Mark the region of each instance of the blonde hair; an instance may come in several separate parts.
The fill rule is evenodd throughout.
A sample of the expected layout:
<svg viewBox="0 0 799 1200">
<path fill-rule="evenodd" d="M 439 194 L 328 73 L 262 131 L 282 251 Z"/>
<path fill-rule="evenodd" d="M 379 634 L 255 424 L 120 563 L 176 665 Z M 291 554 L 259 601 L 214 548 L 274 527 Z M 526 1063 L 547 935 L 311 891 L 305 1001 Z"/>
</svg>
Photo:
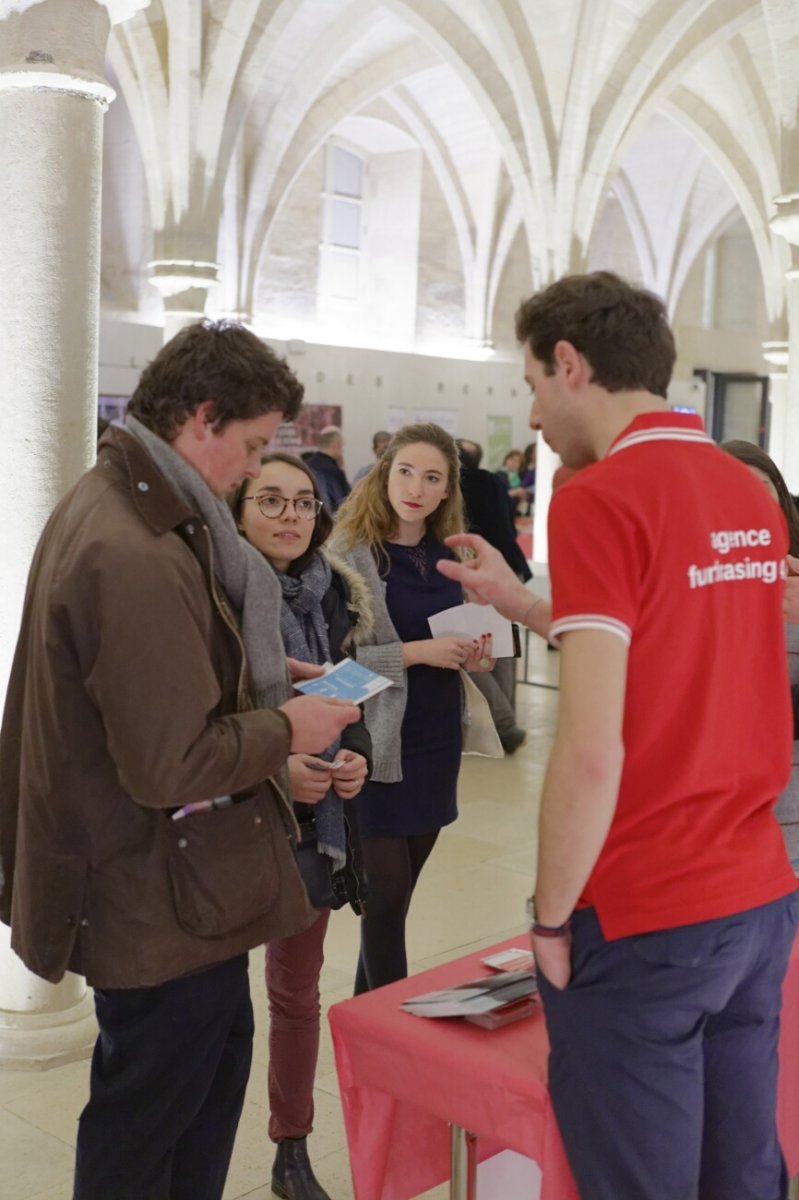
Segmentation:
<svg viewBox="0 0 799 1200">
<path fill-rule="evenodd" d="M 383 548 L 396 529 L 398 519 L 388 499 L 388 475 L 398 452 L 409 445 L 426 444 L 438 449 L 447 462 L 447 495 L 427 519 L 425 531 L 440 543 L 449 536 L 464 532 L 463 504 L 460 487 L 460 463 L 456 443 L 448 433 L 435 423 L 407 425 L 393 435 L 384 453 L 368 474 L 339 508 L 333 537 L 343 551 L 361 544 L 368 544 L 378 560 L 387 566 L 387 557 Z"/>
</svg>

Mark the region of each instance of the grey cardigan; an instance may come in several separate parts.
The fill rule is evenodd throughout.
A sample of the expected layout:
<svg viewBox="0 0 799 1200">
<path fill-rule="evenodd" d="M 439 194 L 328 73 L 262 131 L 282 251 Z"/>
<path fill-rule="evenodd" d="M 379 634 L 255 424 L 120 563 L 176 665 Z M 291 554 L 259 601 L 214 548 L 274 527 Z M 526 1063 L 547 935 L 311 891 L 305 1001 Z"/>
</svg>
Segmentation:
<svg viewBox="0 0 799 1200">
<path fill-rule="evenodd" d="M 336 555 L 357 571 L 366 582 L 372 594 L 374 620 L 371 628 L 362 630 L 356 625 L 353 639 L 356 659 L 366 667 L 392 680 L 393 685 L 364 703 L 365 724 L 372 738 L 373 760 L 371 779 L 376 782 L 389 783 L 401 781 L 401 730 L 407 699 L 407 675 L 403 663 L 403 645 L 389 615 L 385 599 L 386 583 L 381 579 L 369 546 L 363 543 L 344 551 L 334 537 L 331 548 Z"/>
</svg>

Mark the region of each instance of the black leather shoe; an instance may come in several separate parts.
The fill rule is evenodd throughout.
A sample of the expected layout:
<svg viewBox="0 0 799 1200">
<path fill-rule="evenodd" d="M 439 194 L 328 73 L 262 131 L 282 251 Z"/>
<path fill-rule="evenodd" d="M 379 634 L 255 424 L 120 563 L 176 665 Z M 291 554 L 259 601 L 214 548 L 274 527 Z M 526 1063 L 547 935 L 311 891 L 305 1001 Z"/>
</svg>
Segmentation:
<svg viewBox="0 0 799 1200">
<path fill-rule="evenodd" d="M 277 1151 L 272 1170 L 271 1184 L 272 1192 L 283 1200 L 331 1200 L 330 1195 L 321 1187 L 314 1174 L 308 1156 L 306 1137 L 298 1139 L 284 1139 L 277 1144 Z"/>
<path fill-rule="evenodd" d="M 507 755 L 511 755 L 526 741 L 526 731 L 518 727 L 514 727 L 504 736 L 500 736 L 500 741 L 504 751 Z"/>
</svg>

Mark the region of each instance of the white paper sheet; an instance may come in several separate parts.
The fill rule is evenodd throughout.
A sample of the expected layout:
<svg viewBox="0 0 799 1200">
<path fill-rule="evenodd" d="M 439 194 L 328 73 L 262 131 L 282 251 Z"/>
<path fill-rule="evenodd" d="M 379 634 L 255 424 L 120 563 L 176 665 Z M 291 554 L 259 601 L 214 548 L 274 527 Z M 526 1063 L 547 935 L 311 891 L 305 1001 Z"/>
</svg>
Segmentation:
<svg viewBox="0 0 799 1200">
<path fill-rule="evenodd" d="M 473 603 L 464 603 L 433 615 L 428 621 L 433 636 L 455 636 L 473 639 L 488 633 L 492 635 L 492 654 L 493 658 L 513 657 L 514 652 L 511 622 L 500 614 L 492 606 Z"/>
</svg>

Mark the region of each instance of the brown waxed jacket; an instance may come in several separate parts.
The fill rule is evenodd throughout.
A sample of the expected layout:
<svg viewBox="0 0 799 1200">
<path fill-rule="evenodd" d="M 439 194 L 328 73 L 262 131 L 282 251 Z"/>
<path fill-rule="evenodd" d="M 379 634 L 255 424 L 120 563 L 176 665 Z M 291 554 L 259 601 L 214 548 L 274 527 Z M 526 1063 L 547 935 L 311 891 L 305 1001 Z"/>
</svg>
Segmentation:
<svg viewBox="0 0 799 1200">
<path fill-rule="evenodd" d="M 272 778 L 289 754 L 290 727 L 276 710 L 253 710 L 248 696 L 243 644 L 229 606 L 213 576 L 213 548 L 206 527 L 175 494 L 140 444 L 121 429 L 105 433 L 97 463 L 58 505 L 43 532 L 32 565 L 0 738 L 0 918 L 12 927 L 12 946 L 32 972 L 55 983 L 70 969 L 100 988 L 152 986 L 228 959 L 272 938 L 303 930 L 314 920 L 293 856 L 291 808 Z M 186 803 L 232 794 L 239 804 L 172 820 L 171 812 Z"/>
</svg>

